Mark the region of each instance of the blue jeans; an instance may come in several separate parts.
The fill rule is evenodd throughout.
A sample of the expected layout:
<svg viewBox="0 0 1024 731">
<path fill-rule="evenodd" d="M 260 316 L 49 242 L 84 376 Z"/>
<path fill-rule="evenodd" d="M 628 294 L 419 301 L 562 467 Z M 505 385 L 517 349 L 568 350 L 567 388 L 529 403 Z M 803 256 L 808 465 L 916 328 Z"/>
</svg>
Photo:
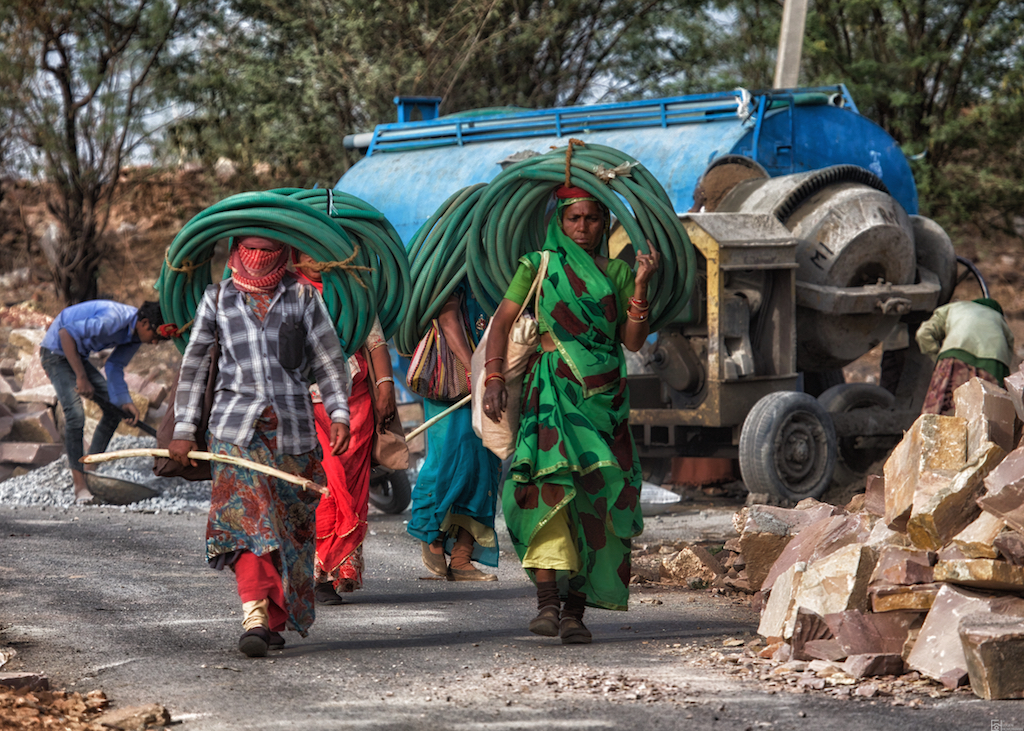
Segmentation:
<svg viewBox="0 0 1024 731">
<path fill-rule="evenodd" d="M 63 355 L 41 346 L 40 351 L 41 364 L 53 385 L 64 413 L 65 427 L 65 447 L 71 470 L 83 471 L 80 459 L 83 455 L 83 438 L 85 422 L 85 415 L 81 396 L 76 392 L 77 377 L 69 362 Z M 104 452 L 123 416 L 108 407 L 102 406 L 103 415 L 94 433 L 89 450 L 90 454 Z M 106 379 L 87 359 L 82 358 L 82 364 L 97 396 L 105 401 L 109 400 Z"/>
</svg>

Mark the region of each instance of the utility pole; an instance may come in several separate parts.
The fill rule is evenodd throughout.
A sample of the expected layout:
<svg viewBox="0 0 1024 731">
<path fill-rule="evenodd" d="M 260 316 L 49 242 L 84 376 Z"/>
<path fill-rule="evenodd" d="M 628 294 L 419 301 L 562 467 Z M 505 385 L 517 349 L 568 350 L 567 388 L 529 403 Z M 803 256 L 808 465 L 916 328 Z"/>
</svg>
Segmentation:
<svg viewBox="0 0 1024 731">
<path fill-rule="evenodd" d="M 798 86 L 802 46 L 808 4 L 808 0 L 785 0 L 784 4 L 777 60 L 773 88 L 793 88 Z"/>
</svg>

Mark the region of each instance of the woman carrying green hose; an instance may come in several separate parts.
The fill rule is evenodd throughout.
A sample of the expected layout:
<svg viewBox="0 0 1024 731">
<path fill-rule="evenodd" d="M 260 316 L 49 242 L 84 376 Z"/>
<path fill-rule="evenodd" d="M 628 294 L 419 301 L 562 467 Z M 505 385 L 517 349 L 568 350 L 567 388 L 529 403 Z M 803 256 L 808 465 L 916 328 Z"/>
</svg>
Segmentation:
<svg viewBox="0 0 1024 731">
<path fill-rule="evenodd" d="M 659 253 L 638 254 L 636 275 L 626 263 L 599 255 L 610 223 L 610 212 L 586 190 L 561 186 L 556 192 L 557 206 L 542 249 L 550 252 L 547 274 L 540 288 L 538 319 L 542 349 L 532 358 L 524 380 L 520 425 L 508 483 L 503 493 L 503 507 L 513 546 L 537 586 L 539 614 L 529 624 L 530 631 L 543 636 L 560 636 L 563 644 L 590 643 L 593 637 L 582 621 L 585 606 L 627 610 L 631 538 L 643 531 L 639 502 L 641 477 L 638 459 L 628 424 L 629 399 L 622 345 L 635 353 L 649 336 L 647 287 L 660 262 Z M 494 316 L 488 341 L 484 414 L 497 423 L 506 407 L 507 394 L 501 372 L 510 330 L 539 268 L 542 252 L 532 252 L 521 258 L 519 268 Z"/>
<path fill-rule="evenodd" d="M 496 501 L 501 469 L 500 460 L 484 447 L 481 440 L 473 431 L 471 409 L 466 405 L 427 430 L 427 456 L 413 490 L 411 515 L 407 528 L 408 533 L 422 542 L 422 559 L 428 571 L 453 581 L 497 581 L 496 575 L 483 572 L 472 565 L 471 560 L 493 567 L 498 565 L 498 547 L 494 525 Z M 437 319 L 449 347 L 464 364 L 468 374 L 472 348 L 479 343 L 487 324 L 486 315 L 469 293 L 469 286 L 462 285 L 447 301 Z M 425 417 L 429 419 L 447 409 L 451 404 L 424 398 Z M 451 555 L 450 566 L 446 565 L 445 552 Z"/>
</svg>

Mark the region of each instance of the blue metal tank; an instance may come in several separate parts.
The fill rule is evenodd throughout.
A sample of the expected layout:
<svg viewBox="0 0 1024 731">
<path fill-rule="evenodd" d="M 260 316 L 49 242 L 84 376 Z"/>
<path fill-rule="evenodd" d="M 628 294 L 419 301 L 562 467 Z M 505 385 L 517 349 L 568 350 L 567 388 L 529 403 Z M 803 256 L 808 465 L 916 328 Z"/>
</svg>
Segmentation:
<svg viewBox="0 0 1024 731">
<path fill-rule="evenodd" d="M 362 198 L 384 212 L 406 243 L 444 200 L 461 187 L 492 180 L 500 171 L 502 160 L 525 150 L 540 152 L 566 145 L 569 136 L 619 149 L 639 160 L 662 183 L 679 213 L 691 208 L 694 185 L 712 160 L 726 154 L 742 154 L 759 162 L 772 177 L 842 164 L 855 164 L 876 173 L 908 214 L 917 214 L 917 193 L 909 165 L 897 142 L 877 125 L 860 114 L 844 86 L 758 92 L 737 91 L 610 104 L 569 107 L 535 111 L 482 110 L 422 121 L 378 125 L 366 153 L 337 183 L 336 188 Z"/>
</svg>

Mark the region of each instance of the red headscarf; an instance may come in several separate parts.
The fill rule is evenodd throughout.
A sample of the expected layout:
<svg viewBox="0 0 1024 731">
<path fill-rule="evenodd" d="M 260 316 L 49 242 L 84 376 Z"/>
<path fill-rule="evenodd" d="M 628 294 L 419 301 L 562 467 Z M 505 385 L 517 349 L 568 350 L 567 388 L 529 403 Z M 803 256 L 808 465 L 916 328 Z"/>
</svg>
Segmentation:
<svg viewBox="0 0 1024 731">
<path fill-rule="evenodd" d="M 294 274 L 299 281 L 312 286 L 316 288 L 319 293 L 323 294 L 323 281 L 318 281 L 309 277 L 305 270 L 296 266 L 294 269 Z M 299 264 L 300 258 L 300 251 L 292 249 L 291 258 L 293 265 Z"/>
<path fill-rule="evenodd" d="M 259 293 L 273 292 L 285 274 L 290 248 L 280 242 L 256 236 L 246 236 L 235 240 L 229 259 L 228 265 L 232 272 L 232 278 L 237 288 L 243 291 Z"/>
</svg>

